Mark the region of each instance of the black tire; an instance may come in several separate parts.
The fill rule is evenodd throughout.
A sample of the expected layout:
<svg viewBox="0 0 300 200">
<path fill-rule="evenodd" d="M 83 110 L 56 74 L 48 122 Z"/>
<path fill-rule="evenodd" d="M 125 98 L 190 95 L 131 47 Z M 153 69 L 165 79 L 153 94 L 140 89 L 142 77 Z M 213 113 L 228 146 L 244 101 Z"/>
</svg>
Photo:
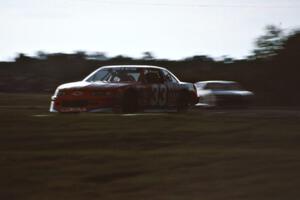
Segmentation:
<svg viewBox="0 0 300 200">
<path fill-rule="evenodd" d="M 182 91 L 179 96 L 177 100 L 177 112 L 186 112 L 188 110 L 189 106 L 189 93 L 186 91 Z"/>
<path fill-rule="evenodd" d="M 122 113 L 134 113 L 138 112 L 139 108 L 138 103 L 138 95 L 136 91 L 132 90 L 129 90 L 124 93 L 122 101 Z"/>
</svg>

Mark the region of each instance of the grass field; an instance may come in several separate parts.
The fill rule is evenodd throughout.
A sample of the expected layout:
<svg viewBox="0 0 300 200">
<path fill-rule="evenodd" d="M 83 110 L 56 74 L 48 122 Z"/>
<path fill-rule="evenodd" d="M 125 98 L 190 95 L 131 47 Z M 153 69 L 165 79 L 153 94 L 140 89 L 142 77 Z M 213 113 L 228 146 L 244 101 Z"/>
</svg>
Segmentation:
<svg viewBox="0 0 300 200">
<path fill-rule="evenodd" d="M 76 199 L 165 200 L 220 200 L 251 199 L 259 200 L 272 199 L 298 199 L 300 194 L 300 110 L 273 109 L 239 110 L 206 110 L 192 111 L 182 114 L 164 114 L 160 113 L 131 115 L 111 114 L 48 114 L 49 95 L 34 95 L 0 94 L 0 199 L 7 200 L 15 199 L 46 200 Z"/>
</svg>

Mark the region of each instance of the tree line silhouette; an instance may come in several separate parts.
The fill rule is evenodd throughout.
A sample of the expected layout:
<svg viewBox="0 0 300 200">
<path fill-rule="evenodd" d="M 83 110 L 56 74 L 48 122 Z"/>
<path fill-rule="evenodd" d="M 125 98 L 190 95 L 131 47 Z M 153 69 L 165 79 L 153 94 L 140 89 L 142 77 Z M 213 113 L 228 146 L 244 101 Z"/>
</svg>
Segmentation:
<svg viewBox="0 0 300 200">
<path fill-rule="evenodd" d="M 283 30 L 275 26 L 270 25 L 266 27 L 266 33 L 255 41 L 256 46 L 251 55 L 244 59 L 236 60 L 225 56 L 222 60 L 217 60 L 205 55 L 197 55 L 180 60 L 156 59 L 151 52 L 145 52 L 142 58 L 133 58 L 121 55 L 113 57 L 107 57 L 105 53 L 95 53 L 89 54 L 82 51 L 70 54 L 62 53 L 52 53 L 38 52 L 36 56 L 28 56 L 24 54 L 19 54 L 16 58 L 14 62 L 0 62 L 0 92 L 22 92 L 30 93 L 43 92 L 52 93 L 58 85 L 63 83 L 81 80 L 87 75 L 100 66 L 109 65 L 135 64 L 152 65 L 166 67 L 176 75 L 181 81 L 193 82 L 205 80 L 234 80 L 239 82 L 247 89 L 254 91 L 257 105 L 286 106 L 300 106 L 300 93 L 298 88 L 300 84 L 300 30 L 295 30 L 288 34 L 284 34 Z"/>
</svg>

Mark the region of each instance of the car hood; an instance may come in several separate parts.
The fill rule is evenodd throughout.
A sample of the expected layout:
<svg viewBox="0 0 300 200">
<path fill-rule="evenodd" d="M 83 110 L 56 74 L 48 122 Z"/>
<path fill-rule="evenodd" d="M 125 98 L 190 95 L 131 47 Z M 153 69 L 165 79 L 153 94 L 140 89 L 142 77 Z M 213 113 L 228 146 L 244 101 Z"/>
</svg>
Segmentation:
<svg viewBox="0 0 300 200">
<path fill-rule="evenodd" d="M 88 89 L 105 88 L 117 88 L 130 85 L 137 84 L 135 83 L 111 83 L 103 82 L 97 81 L 99 82 L 93 82 L 80 81 L 76 82 L 68 83 L 60 85 L 57 89 L 59 90 L 66 89 Z"/>
</svg>

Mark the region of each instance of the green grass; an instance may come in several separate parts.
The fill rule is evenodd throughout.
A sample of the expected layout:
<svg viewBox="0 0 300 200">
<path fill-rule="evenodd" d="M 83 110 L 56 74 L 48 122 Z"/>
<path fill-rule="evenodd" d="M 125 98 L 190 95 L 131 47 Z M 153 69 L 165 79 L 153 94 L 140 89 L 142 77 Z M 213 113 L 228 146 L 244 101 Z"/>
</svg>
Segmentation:
<svg viewBox="0 0 300 200">
<path fill-rule="evenodd" d="M 273 199 L 297 199 L 300 194 L 298 190 L 300 183 L 300 111 L 276 110 L 240 110 L 193 111 L 183 114 L 144 114 L 132 115 L 110 114 L 48 114 L 49 95 L 40 95 L 0 94 L 0 199 L 53 199 L 57 200 L 64 199 L 149 199 L 168 200 L 187 199 L 191 200 L 208 199 Z"/>
</svg>

